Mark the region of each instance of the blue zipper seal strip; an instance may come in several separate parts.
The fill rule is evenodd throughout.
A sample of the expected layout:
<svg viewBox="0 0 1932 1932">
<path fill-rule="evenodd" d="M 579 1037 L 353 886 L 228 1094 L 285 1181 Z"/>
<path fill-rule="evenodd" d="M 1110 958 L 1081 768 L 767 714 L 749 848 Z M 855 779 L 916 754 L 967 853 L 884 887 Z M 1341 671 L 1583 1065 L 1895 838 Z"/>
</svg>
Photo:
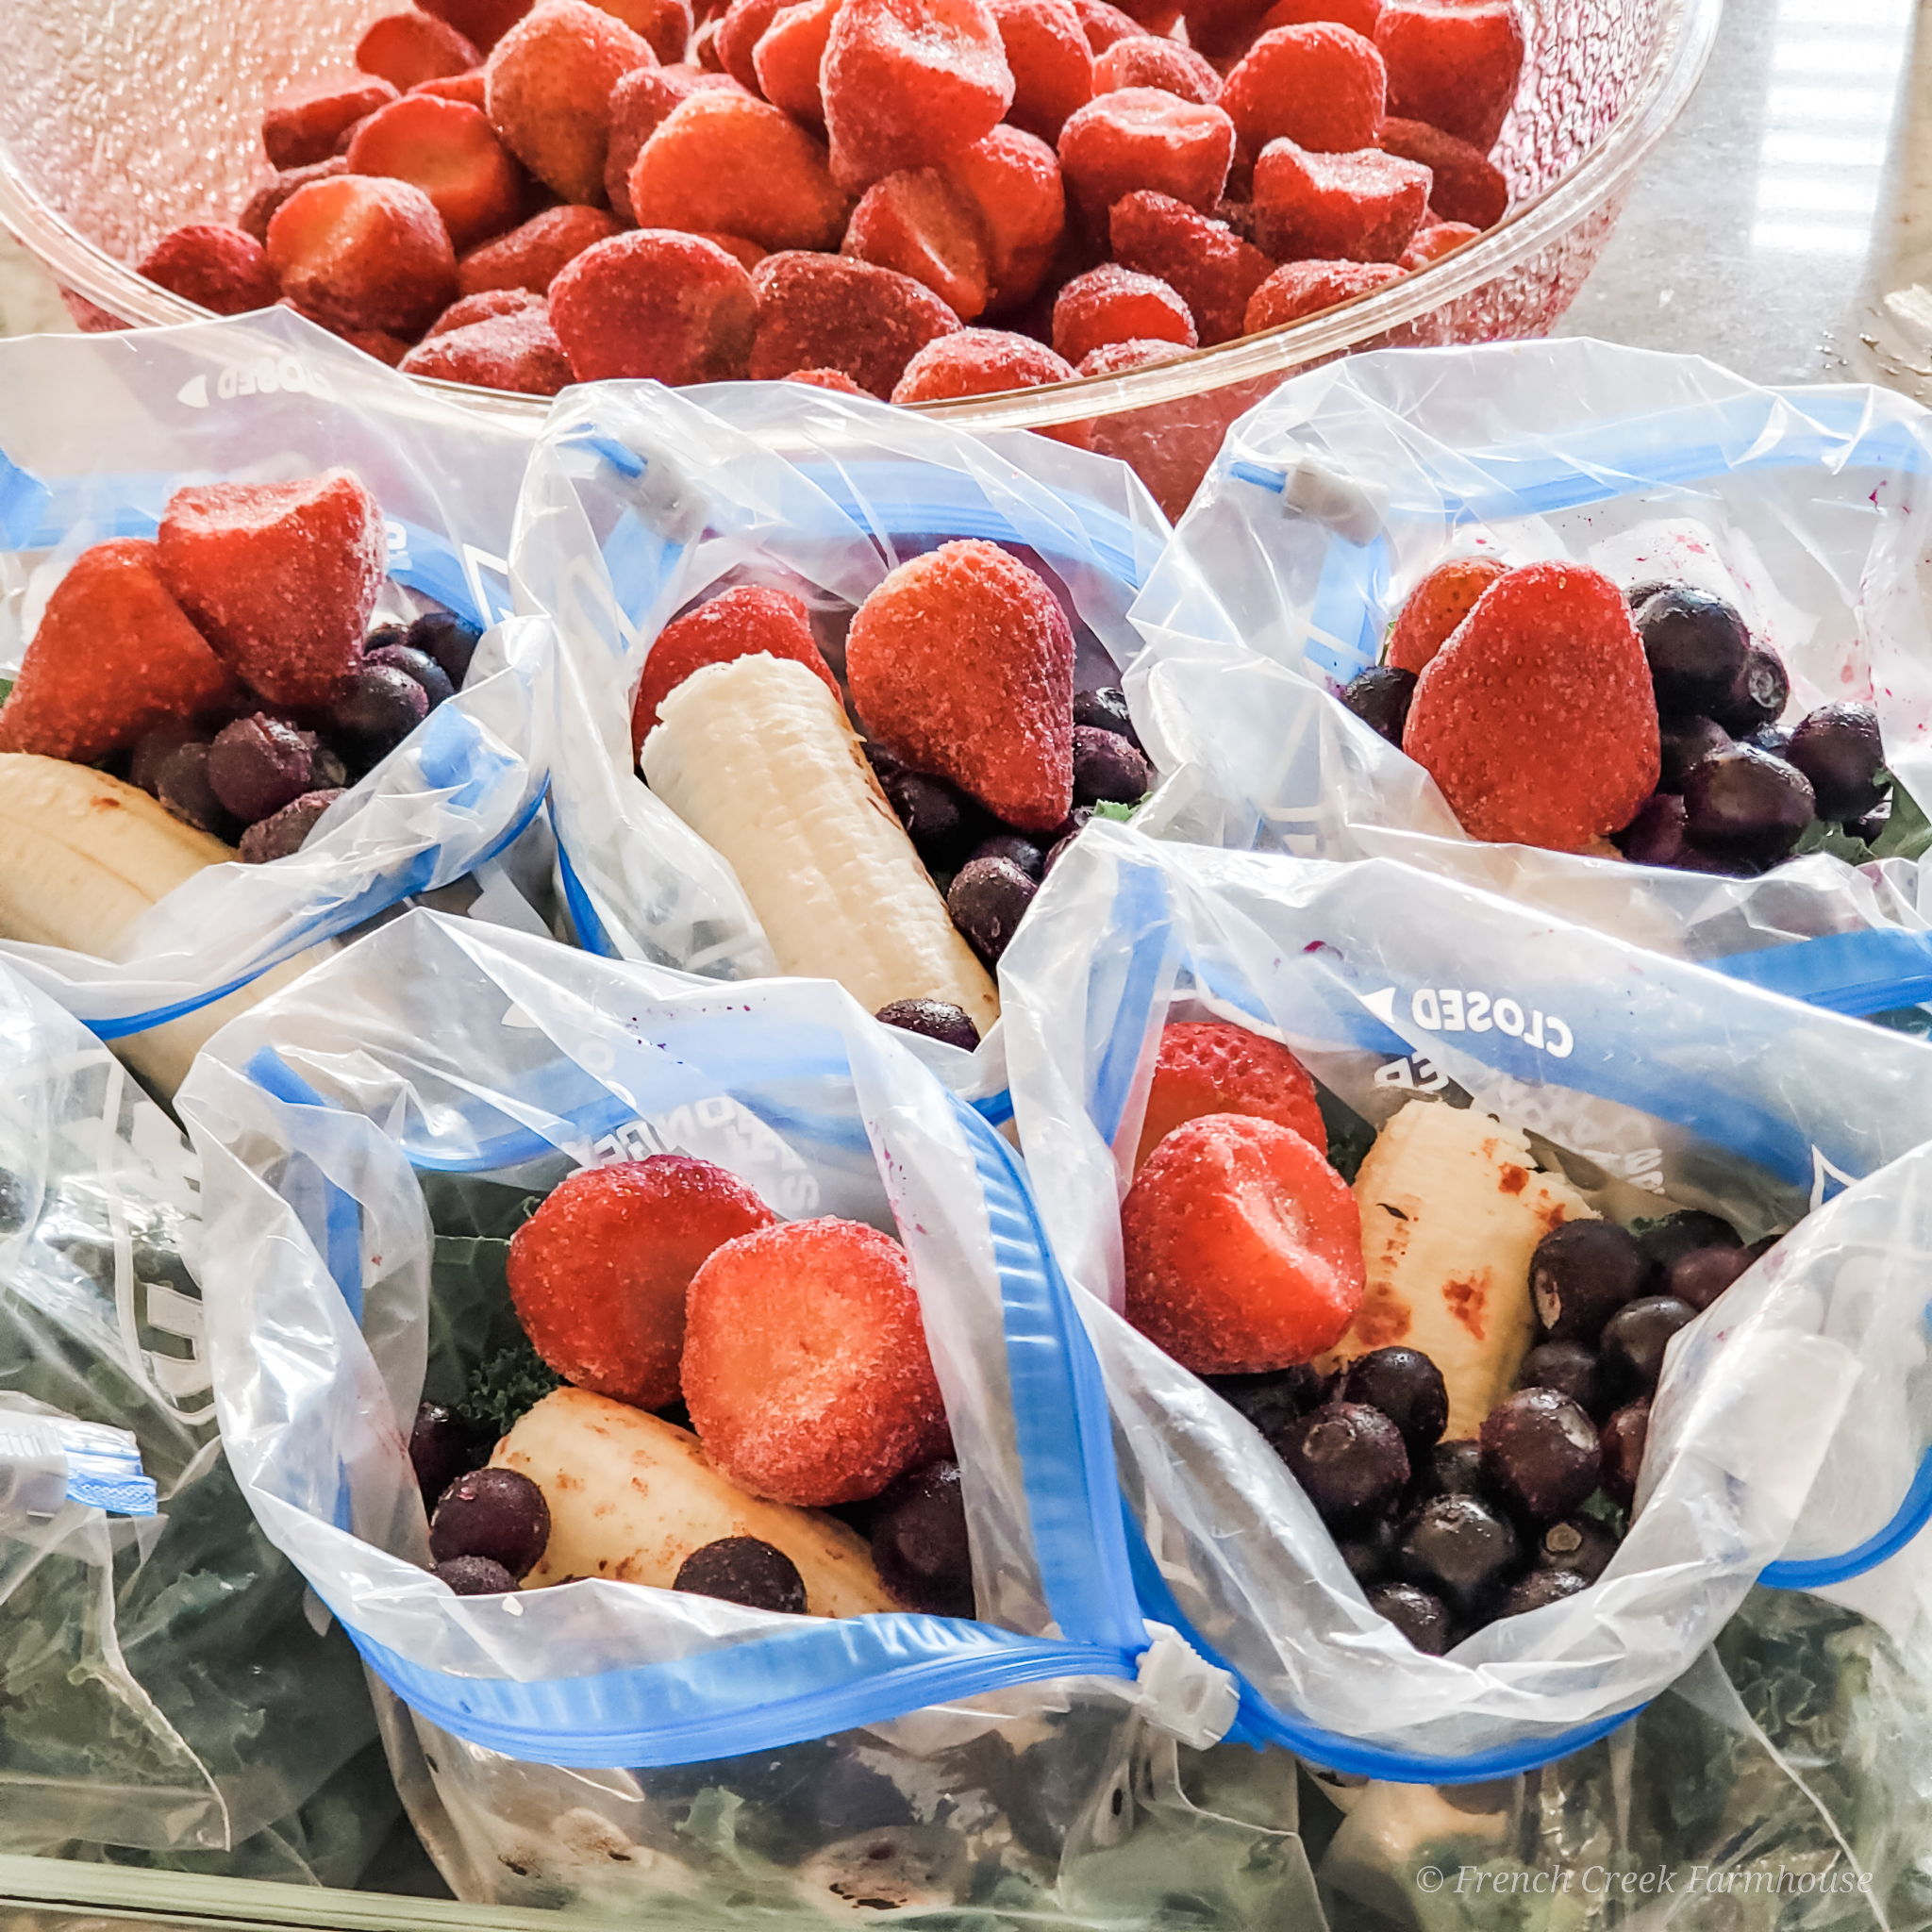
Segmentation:
<svg viewBox="0 0 1932 1932">
<path fill-rule="evenodd" d="M 1932 933 L 1884 927 L 1826 935 L 1705 961 L 1707 968 L 1739 981 L 1843 1015 L 1860 1017 L 1919 1003 L 1932 997 Z"/>
</svg>

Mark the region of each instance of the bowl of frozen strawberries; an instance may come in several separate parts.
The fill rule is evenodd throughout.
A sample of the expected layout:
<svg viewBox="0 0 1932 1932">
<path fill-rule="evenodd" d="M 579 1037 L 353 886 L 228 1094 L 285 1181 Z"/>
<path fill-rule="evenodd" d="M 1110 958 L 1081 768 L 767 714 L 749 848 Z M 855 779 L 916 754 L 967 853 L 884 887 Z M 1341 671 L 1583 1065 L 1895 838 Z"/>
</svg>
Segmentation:
<svg viewBox="0 0 1932 1932">
<path fill-rule="evenodd" d="M 1038 427 L 1131 459 L 1175 510 L 1230 421 L 1291 369 L 1360 343 L 1470 340 L 1541 332 L 1569 301 L 1605 242 L 1636 168 L 1693 87 L 1716 24 L 1713 0 L 426 0 L 421 8 L 309 0 L 209 14 L 145 0 L 0 0 L 0 216 L 49 261 L 86 326 L 169 322 L 286 304 L 410 375 L 540 403 L 573 381 L 647 376 L 674 384 L 795 376 L 993 425 Z"/>
</svg>

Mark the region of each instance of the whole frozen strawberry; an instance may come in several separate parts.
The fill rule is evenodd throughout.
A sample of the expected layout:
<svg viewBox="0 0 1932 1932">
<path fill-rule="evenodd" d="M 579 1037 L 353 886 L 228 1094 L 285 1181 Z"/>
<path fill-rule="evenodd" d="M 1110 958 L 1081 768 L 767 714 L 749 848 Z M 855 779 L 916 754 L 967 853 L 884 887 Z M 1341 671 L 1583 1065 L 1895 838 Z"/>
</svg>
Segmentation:
<svg viewBox="0 0 1932 1932">
<path fill-rule="evenodd" d="M 1627 824 L 1657 785 L 1660 766 L 1659 727 L 1648 665 L 1622 591 L 1600 573 L 1570 563 L 1541 563 L 1507 572 L 1490 587 L 1421 674 L 1403 733 L 1402 748 L 1433 775 L 1461 825 L 1473 837 L 1574 852 Z"/>
<path fill-rule="evenodd" d="M 975 540 L 951 542 L 898 567 L 869 595 L 850 625 L 845 672 L 865 731 L 913 770 L 947 778 L 1015 828 L 1045 832 L 1062 824 L 1073 808 L 1073 635 L 1065 612 L 1043 578 L 993 543 Z"/>
</svg>

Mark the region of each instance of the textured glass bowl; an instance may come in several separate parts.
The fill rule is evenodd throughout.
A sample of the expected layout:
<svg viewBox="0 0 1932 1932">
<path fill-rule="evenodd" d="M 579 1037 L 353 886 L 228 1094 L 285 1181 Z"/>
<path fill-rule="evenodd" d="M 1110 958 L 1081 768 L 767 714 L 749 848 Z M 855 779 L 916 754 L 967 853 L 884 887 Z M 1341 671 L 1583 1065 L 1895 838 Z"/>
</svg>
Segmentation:
<svg viewBox="0 0 1932 1932">
<path fill-rule="evenodd" d="M 1128 375 L 922 407 L 970 427 L 1032 427 L 1095 418 L 1097 446 L 1133 461 L 1172 514 L 1177 514 L 1230 423 L 1292 371 L 1354 347 L 1529 337 L 1544 332 L 1572 300 L 1607 242 L 1639 167 L 1693 91 L 1713 41 L 1722 0 L 1522 0 L 1528 49 L 1521 88 L 1495 154 L 1516 198 L 1510 216 L 1473 244 L 1397 284 L 1317 317 Z M 196 318 L 199 308 L 134 275 L 130 266 L 167 228 L 193 220 L 230 220 L 270 171 L 258 136 L 263 100 L 282 83 L 345 63 L 362 27 L 399 0 L 253 0 L 200 8 L 170 0 L 0 0 L 0 219 L 42 258 L 61 285 L 124 324 L 167 324 Z M 475 406 L 537 419 L 543 403 L 457 388 Z"/>
</svg>

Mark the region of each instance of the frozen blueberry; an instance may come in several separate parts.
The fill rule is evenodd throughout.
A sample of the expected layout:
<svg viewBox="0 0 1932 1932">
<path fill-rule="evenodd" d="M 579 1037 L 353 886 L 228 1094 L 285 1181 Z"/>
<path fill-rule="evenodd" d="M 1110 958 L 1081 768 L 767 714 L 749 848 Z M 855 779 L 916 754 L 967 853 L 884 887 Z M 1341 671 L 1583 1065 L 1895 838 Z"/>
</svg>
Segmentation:
<svg viewBox="0 0 1932 1932">
<path fill-rule="evenodd" d="M 447 611 L 433 611 L 417 617 L 400 641 L 429 656 L 440 665 L 455 689 L 462 687 L 482 631 L 479 627 Z"/>
<path fill-rule="evenodd" d="M 432 1507 L 458 1476 L 480 1466 L 488 1457 L 495 1439 L 486 1428 L 468 1423 L 441 1405 L 425 1402 L 420 1405 L 409 1434 L 408 1454 L 426 1507 Z"/>
<path fill-rule="evenodd" d="M 1843 829 L 1850 836 L 1871 844 L 1881 837 L 1889 827 L 1892 811 L 1892 796 L 1889 791 L 1872 810 L 1860 816 L 1843 821 Z"/>
<path fill-rule="evenodd" d="M 1774 724 L 1762 726 L 1741 737 L 1741 741 L 1780 758 L 1786 758 L 1795 726 Z"/>
<path fill-rule="evenodd" d="M 1518 1376 L 1519 1388 L 1540 1387 L 1554 1390 L 1594 1417 L 1607 1407 L 1598 1357 L 1592 1349 L 1572 1340 L 1541 1342 L 1525 1357 Z"/>
<path fill-rule="evenodd" d="M 1553 1389 L 1532 1387 L 1518 1391 L 1497 1403 L 1483 1422 L 1480 1436 L 1484 1472 L 1493 1485 L 1534 1521 L 1550 1522 L 1572 1514 L 1598 1486 L 1602 1457 L 1598 1433 L 1587 1413 L 1575 1403 Z"/>
<path fill-rule="evenodd" d="M 1341 1402 L 1366 1404 L 1381 1412 L 1395 1424 L 1412 1458 L 1420 1458 L 1441 1436 L 1447 1421 L 1448 1399 L 1445 1382 L 1436 1364 L 1425 1355 L 1414 1349 L 1393 1346 L 1375 1350 L 1350 1362 L 1342 1374 L 1338 1394 Z"/>
<path fill-rule="evenodd" d="M 1660 731 L 1660 774 L 1657 790 L 1662 793 L 1682 793 L 1684 779 L 1689 771 L 1703 759 L 1729 747 L 1733 739 L 1723 727 L 1705 717 L 1696 717 Z"/>
<path fill-rule="evenodd" d="M 1787 856 L 1817 814 L 1815 795 L 1809 780 L 1793 765 L 1747 745 L 1736 745 L 1702 759 L 1685 778 L 1686 834 L 1691 844 L 1719 855 L 1742 857 L 1759 864 L 1771 864 Z"/>
<path fill-rule="evenodd" d="M 1572 1570 L 1589 1583 L 1597 1580 L 1615 1554 L 1617 1542 L 1602 1526 L 1585 1515 L 1550 1524 L 1540 1540 L 1533 1560 L 1537 1570 Z"/>
<path fill-rule="evenodd" d="M 1651 1295 L 1630 1303 L 1609 1319 L 1603 1332 L 1603 1354 L 1606 1363 L 1646 1392 L 1656 1385 L 1670 1339 L 1695 1317 L 1697 1310 L 1673 1295 Z"/>
<path fill-rule="evenodd" d="M 1061 828 L 1051 836 L 1052 841 L 1047 847 L 1042 868 L 1042 878 L 1048 874 L 1093 816 L 1091 807 L 1076 807 Z"/>
<path fill-rule="evenodd" d="M 176 717 L 164 720 L 143 734 L 132 749 L 127 782 L 154 796 L 158 794 L 162 769 L 173 755 L 189 743 L 207 743 L 209 733 L 192 719 Z"/>
<path fill-rule="evenodd" d="M 404 672 L 388 665 L 365 665 L 351 673 L 330 709 L 330 735 L 335 746 L 359 775 L 375 766 L 397 747 L 428 712 L 428 697 L 423 687 Z"/>
<path fill-rule="evenodd" d="M 1506 1594 L 1496 1613 L 1499 1618 L 1522 1614 L 1576 1595 L 1589 1588 L 1589 1580 L 1577 1572 L 1565 1569 L 1535 1569 L 1512 1585 Z"/>
<path fill-rule="evenodd" d="M 1323 1378 L 1307 1365 L 1298 1365 L 1257 1374 L 1211 1376 L 1206 1379 L 1214 1391 L 1244 1416 L 1272 1444 L 1292 1424 L 1324 1401 Z"/>
<path fill-rule="evenodd" d="M 310 789 L 315 736 L 262 713 L 228 723 L 214 738 L 208 754 L 208 779 L 222 808 L 245 825 L 269 818 Z"/>
<path fill-rule="evenodd" d="M 1703 1210 L 1680 1209 L 1646 1227 L 1637 1239 L 1648 1270 L 1644 1292 L 1659 1293 L 1670 1270 L 1678 1258 L 1703 1246 L 1739 1246 L 1736 1231 L 1722 1218 Z"/>
<path fill-rule="evenodd" d="M 408 645 L 408 625 L 391 622 L 387 622 L 373 628 L 364 639 L 364 655 L 376 650 Z"/>
<path fill-rule="evenodd" d="M 1034 880 L 1008 859 L 973 859 L 957 872 L 947 894 L 947 908 L 957 927 L 989 968 L 997 963 L 1039 888 Z"/>
<path fill-rule="evenodd" d="M 190 741 L 177 748 L 160 765 L 157 788 L 158 799 L 170 813 L 190 825 L 219 838 L 231 839 L 237 826 L 214 791 L 208 774 L 211 746 L 206 741 Z"/>
<path fill-rule="evenodd" d="M 1124 738 L 1139 749 L 1141 742 L 1131 719 L 1124 691 L 1118 688 L 1108 687 L 1076 693 L 1073 706 L 1073 717 L 1074 724 L 1092 726 Z"/>
<path fill-rule="evenodd" d="M 928 864 L 942 871 L 954 863 L 980 827 L 979 808 L 943 778 L 896 767 L 880 777 L 880 785 L 912 842 Z"/>
<path fill-rule="evenodd" d="M 461 1556 L 435 1564 L 433 1574 L 459 1596 L 502 1594 L 516 1591 L 518 1579 L 501 1563 L 486 1557 Z"/>
<path fill-rule="evenodd" d="M 749 1535 L 722 1538 L 692 1551 L 682 1562 L 671 1585 L 675 1591 L 703 1595 L 757 1609 L 803 1615 L 807 1607 L 807 1592 L 801 1574 L 790 1557 L 770 1543 Z"/>
<path fill-rule="evenodd" d="M 1663 1274 L 1662 1290 L 1665 1295 L 1682 1302 L 1697 1312 L 1707 1308 L 1739 1278 L 1757 1257 L 1753 1250 L 1733 1244 L 1698 1248 L 1677 1257 Z"/>
<path fill-rule="evenodd" d="M 970 1051 L 977 1047 L 980 1038 L 976 1025 L 963 1009 L 947 1002 L 923 998 L 912 998 L 891 1002 L 874 1016 L 882 1023 Z"/>
<path fill-rule="evenodd" d="M 424 688 L 430 709 L 454 696 L 454 683 L 439 663 L 426 653 L 398 641 L 379 648 L 365 650 L 363 663 L 400 670 Z"/>
<path fill-rule="evenodd" d="M 1751 641 L 1740 614 L 1726 601 L 1680 584 L 1656 591 L 1633 614 L 1650 668 L 1660 719 L 1666 723 L 1699 715 L 1709 717 L 1727 701 L 1742 669 Z"/>
<path fill-rule="evenodd" d="M 1874 810 L 1885 794 L 1874 779 L 1884 758 L 1876 712 L 1867 705 L 1835 704 L 1811 711 L 1795 726 L 1786 758 L 1811 784 L 1819 818 L 1838 822 L 1859 818 Z"/>
<path fill-rule="evenodd" d="M 1075 724 L 1073 735 L 1073 764 L 1074 797 L 1077 804 L 1091 805 L 1102 800 L 1131 805 L 1138 803 L 1152 786 L 1152 768 L 1142 752 L 1131 741 L 1120 735 L 1090 725 Z"/>
<path fill-rule="evenodd" d="M 1435 1497 L 1424 1503 L 1404 1525 L 1399 1538 L 1400 1558 L 1411 1580 L 1466 1612 L 1477 1607 L 1521 1560 L 1522 1551 L 1516 1531 L 1507 1520 L 1482 1499 L 1466 1493 Z"/>
<path fill-rule="evenodd" d="M 340 787 L 307 793 L 271 817 L 247 828 L 241 837 L 240 857 L 244 863 L 265 863 L 299 851 L 322 815 L 342 794 Z"/>
<path fill-rule="evenodd" d="M 1395 1527 L 1391 1518 L 1385 1514 L 1376 1516 L 1338 1541 L 1337 1548 L 1350 1573 L 1359 1587 L 1366 1590 L 1390 1574 L 1396 1552 Z"/>
<path fill-rule="evenodd" d="M 1333 1527 L 1361 1522 L 1393 1502 L 1409 1480 L 1409 1461 L 1401 1435 L 1394 1424 L 1379 1410 L 1359 1403 L 1329 1402 L 1288 1426 L 1275 1446 L 1323 1520 Z"/>
<path fill-rule="evenodd" d="M 1426 1493 L 1433 1495 L 1457 1495 L 1486 1496 L 1490 1490 L 1481 1469 L 1480 1444 L 1474 1439 L 1459 1438 L 1440 1441 L 1433 1447 L 1424 1472 Z"/>
<path fill-rule="evenodd" d="M 1562 1224 L 1540 1241 L 1530 1259 L 1529 1287 L 1537 1315 L 1548 1339 L 1593 1346 L 1610 1314 L 1645 1291 L 1652 1263 L 1637 1239 L 1611 1222 L 1578 1220 Z"/>
<path fill-rule="evenodd" d="M 983 840 L 969 856 L 973 858 L 1003 858 L 1008 860 L 1037 881 L 1043 876 L 1044 855 L 1040 845 L 1017 833 L 1000 833 Z"/>
<path fill-rule="evenodd" d="M 1441 1598 L 1408 1582 L 1380 1584 L 1367 1592 L 1370 1607 L 1398 1628 L 1418 1651 L 1429 1656 L 1442 1656 L 1450 1646 L 1451 1620 L 1448 1608 Z"/>
<path fill-rule="evenodd" d="M 1775 725 L 1790 700 L 1789 675 L 1776 654 L 1755 643 L 1749 650 L 1727 696 L 1712 712 L 1716 722 L 1735 737 L 1744 737 Z"/>
<path fill-rule="evenodd" d="M 1631 1509 L 1645 1448 L 1650 1403 L 1645 1397 L 1618 1409 L 1605 1425 L 1602 1436 L 1604 1457 L 1601 1484 L 1607 1495 L 1624 1509 Z"/>
<path fill-rule="evenodd" d="M 1397 667 L 1377 665 L 1359 673 L 1341 691 L 1341 703 L 1391 744 L 1399 747 L 1419 675 Z"/>
<path fill-rule="evenodd" d="M 488 1467 L 458 1475 L 441 1495 L 430 1520 L 429 1541 L 432 1557 L 440 1563 L 463 1555 L 492 1557 L 519 1579 L 528 1573 L 541 1557 L 550 1535 L 550 1512 L 541 1489 L 524 1474 L 505 1468 Z"/>
<path fill-rule="evenodd" d="M 1686 853 L 1685 830 L 1686 813 L 1682 796 L 1659 791 L 1644 802 L 1627 827 L 1613 836 L 1613 841 L 1631 863 L 1673 867 L 1680 864 Z"/>
<path fill-rule="evenodd" d="M 941 1459 L 908 1472 L 897 1478 L 878 1498 L 872 1519 L 871 1537 L 873 1558 L 887 1588 L 910 1608 L 931 1614 L 972 1618 L 975 1613 L 972 1576 L 972 1553 L 958 1464 Z"/>
</svg>

